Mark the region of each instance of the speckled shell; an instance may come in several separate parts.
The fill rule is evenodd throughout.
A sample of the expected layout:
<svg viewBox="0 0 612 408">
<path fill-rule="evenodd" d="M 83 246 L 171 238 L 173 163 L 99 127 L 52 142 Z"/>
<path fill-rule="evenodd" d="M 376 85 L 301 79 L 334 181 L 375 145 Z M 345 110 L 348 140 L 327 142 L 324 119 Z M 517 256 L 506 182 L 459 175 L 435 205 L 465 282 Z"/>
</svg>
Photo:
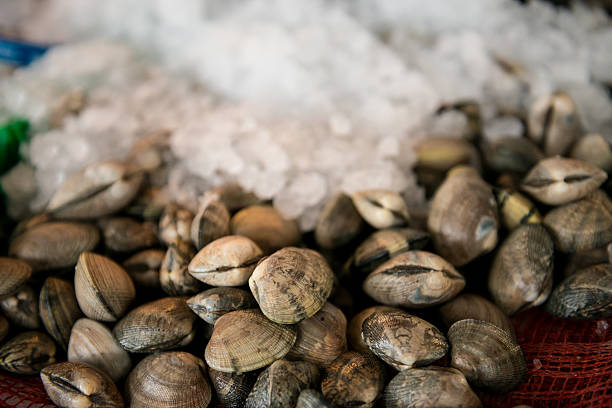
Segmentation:
<svg viewBox="0 0 612 408">
<path fill-rule="evenodd" d="M 351 241 L 358 235 L 362 228 L 363 222 L 350 197 L 343 193 L 339 193 L 326 203 L 319 215 L 315 229 L 315 238 L 318 245 L 323 248 L 328 249 L 332 249 L 343 246 Z"/>
<path fill-rule="evenodd" d="M 221 202 L 215 199 L 205 199 L 191 223 L 190 232 L 191 239 L 197 249 L 200 249 L 207 245 L 211 242 L 222 237 L 230 234 L 230 215 L 225 205 Z"/>
<path fill-rule="evenodd" d="M 117 408 L 125 406 L 123 399 L 115 384 L 106 374 L 95 367 L 85 363 L 75 362 L 63 362 L 44 367 L 40 374 L 46 392 L 53 402 L 59 406 L 67 408 L 82 407 L 94 407 Z"/>
<path fill-rule="evenodd" d="M 65 350 L 67 349 L 71 331 L 74 324 L 82 315 L 75 296 L 75 292 L 72 283 L 55 277 L 49 277 L 45 281 L 41 289 L 39 299 L 39 309 L 40 317 L 45 328 L 55 341 L 58 344 Z"/>
<path fill-rule="evenodd" d="M 581 319 L 591 319 L 612 317 L 612 265 L 608 263 L 589 267 L 578 272 L 568 277 L 559 284 L 553 291 L 545 307 L 546 312 L 558 317 Z"/>
<path fill-rule="evenodd" d="M 421 308 L 439 304 L 453 298 L 465 287 L 465 281 L 462 275 L 449 263 L 437 255 L 429 252 L 416 250 L 402 253 L 381 265 L 367 277 L 363 284 L 363 289 L 370 297 L 383 304 L 394 306 L 402 306 L 412 308 Z"/>
<path fill-rule="evenodd" d="M 395 307 L 383 305 L 377 305 L 365 309 L 354 316 L 349 323 L 347 333 L 349 342 L 353 349 L 357 351 L 366 352 L 370 351 L 366 344 L 365 344 L 361 335 L 361 331 L 362 325 L 366 318 L 368 317 L 373 313 L 379 311 L 401 311 L 401 309 Z"/>
<path fill-rule="evenodd" d="M 30 278 L 32 274 L 32 268 L 25 262 L 17 259 L 2 257 L 0 257 L 0 297 L 2 297 L 16 293 Z"/>
<path fill-rule="evenodd" d="M 166 297 L 140 306 L 132 310 L 113 327 L 113 334 L 123 348 L 132 353 L 147 353 L 168 350 L 189 344 L 193 340 L 195 333 L 195 325 L 196 315 L 191 312 L 186 303 L 184 298 L 172 297 Z"/>
<path fill-rule="evenodd" d="M 192 212 L 186 209 L 182 208 L 175 204 L 168 204 L 165 208 L 160 218 L 158 231 L 160 241 L 169 246 L 179 241 L 191 242 L 191 227 L 194 216 Z"/>
<path fill-rule="evenodd" d="M 478 408 L 483 407 L 479 399 L 469 386 L 464 376 L 459 370 L 452 368 L 431 366 L 433 367 L 418 368 L 402 371 L 393 378 L 386 387 L 384 394 L 385 408 Z"/>
<path fill-rule="evenodd" d="M 297 326 L 297 339 L 293 347 L 287 355 L 287 358 L 291 360 L 304 360 L 315 364 L 321 368 L 325 368 L 334 360 L 347 349 L 347 341 L 346 337 L 347 327 L 347 321 L 342 311 L 332 304 L 328 302 L 313 316 L 300 322 Z"/>
<path fill-rule="evenodd" d="M 448 338 L 451 344 L 451 365 L 461 371 L 472 385 L 476 387 L 481 387 L 493 392 L 502 393 L 510 391 L 520 384 L 527 372 L 526 362 L 520 347 L 515 341 L 512 336 L 505 331 L 490 323 L 471 319 L 466 319 L 453 323 L 448 332 Z"/>
<path fill-rule="evenodd" d="M 161 288 L 159 272 L 162 263 L 165 256 L 165 251 L 158 249 L 149 249 L 137 253 L 124 261 L 123 266 L 126 271 L 130 276 L 135 284 L 147 288 Z"/>
<path fill-rule="evenodd" d="M 488 287 L 494 301 L 505 314 L 511 315 L 523 310 L 539 305 L 545 302 L 552 289 L 554 253 L 553 240 L 542 225 L 524 225 L 514 230 L 502 244 L 497 252 L 489 274 Z"/>
<path fill-rule="evenodd" d="M 609 173 L 612 172 L 612 147 L 609 142 L 602 135 L 594 133 L 584 135 L 578 140 L 573 147 L 570 156 L 575 159 L 581 160 L 592 164 Z"/>
<path fill-rule="evenodd" d="M 537 146 L 530 140 L 525 138 L 505 137 L 485 146 L 483 150 L 483 155 L 486 160 L 489 167 L 499 173 L 511 172 L 515 173 L 524 174 L 530 170 L 536 163 L 544 158 L 543 154 Z"/>
<path fill-rule="evenodd" d="M 245 408 L 273 408 L 294 407 L 302 390 L 318 385 L 319 379 L 319 372 L 316 366 L 312 363 L 301 361 L 292 362 L 284 360 L 278 360 L 273 363 L 260 374 L 245 403 Z"/>
<path fill-rule="evenodd" d="M 29 329 L 35 329 L 40 328 L 39 312 L 38 305 L 38 294 L 28 285 L 24 285 L 15 294 L 0 299 L 0 306 L 5 316 L 14 324 Z"/>
<path fill-rule="evenodd" d="M 317 391 L 313 389 L 307 389 L 302 391 L 299 395 L 295 408 L 332 408 L 328 401 L 324 398 L 322 394 Z"/>
<path fill-rule="evenodd" d="M 499 208 L 500 215 L 504 226 L 509 230 L 512 230 L 521 225 L 532 223 L 541 223 L 543 219 L 536 207 L 529 199 L 520 193 L 515 191 L 503 189 L 498 189 L 496 192 L 496 196 Z"/>
<path fill-rule="evenodd" d="M 546 214 L 543 222 L 553 238 L 555 244 L 555 248 L 563 252 L 575 252 L 593 249 L 603 246 L 612 241 L 612 203 L 603 191 L 597 190 L 582 200 L 553 209 Z"/>
<path fill-rule="evenodd" d="M 122 253 L 128 253 L 154 246 L 158 243 L 157 236 L 156 226 L 150 222 L 146 222 L 142 223 L 127 217 L 114 217 L 110 218 L 101 219 L 98 223 L 103 233 L 105 246 L 112 251 Z"/>
<path fill-rule="evenodd" d="M 169 246 L 160 267 L 159 277 L 162 290 L 169 295 L 173 296 L 192 295 L 199 292 L 202 288 L 201 282 L 189 274 L 188 267 L 190 262 L 196 253 L 190 242 L 182 241 L 177 241 Z"/>
<path fill-rule="evenodd" d="M 384 366 L 380 362 L 373 354 L 349 351 L 344 353 L 330 364 L 322 381 L 321 388 L 324 397 L 333 404 L 341 406 L 353 406 L 363 408 L 371 408 L 375 402 L 382 394 L 384 388 L 385 378 Z"/>
<path fill-rule="evenodd" d="M 93 365 L 106 373 L 112 380 L 116 382 L 127 375 L 131 368 L 131 360 L 129 354 L 125 351 L 114 337 L 109 329 L 102 324 L 93 320 L 85 318 L 81 318 L 76 322 L 72 328 L 69 342 L 67 355 L 68 361 L 75 362 L 84 362 Z"/>
<path fill-rule="evenodd" d="M 233 235 L 220 238 L 212 242 L 200 250 L 191 261 L 188 266 L 190 274 L 197 279 L 208 284 L 215 286 L 240 286 L 246 284 L 256 265 L 263 255 L 262 251 L 256 243 L 247 237 Z"/>
<path fill-rule="evenodd" d="M 371 314 L 362 324 L 362 338 L 369 349 L 384 361 L 399 371 L 413 367 L 426 365 L 443 357 L 448 352 L 448 342 L 435 326 L 421 319 L 402 311 L 379 311 Z"/>
<path fill-rule="evenodd" d="M 135 287 L 130 277 L 125 270 L 108 257 L 84 251 L 79 258 L 76 268 L 74 282 L 76 296 L 79 306 L 86 316 L 95 320 L 112 322 L 124 315 L 135 296 Z"/>
<path fill-rule="evenodd" d="M 209 324 L 214 324 L 218 318 L 227 313 L 237 310 L 251 309 L 257 307 L 257 304 L 251 293 L 239 288 L 227 287 L 219 287 L 206 290 L 187 300 L 187 304 L 191 310 Z"/>
<path fill-rule="evenodd" d="M 209 374 L 213 387 L 220 402 L 227 408 L 243 408 L 246 399 L 257 379 L 257 372 L 249 372 L 240 374 L 223 372 L 209 368 Z"/>
<path fill-rule="evenodd" d="M 354 193 L 351 197 L 356 209 L 366 222 L 375 228 L 379 229 L 405 225 L 410 219 L 407 206 L 404 200 L 398 193 L 388 190 L 367 190 Z"/>
<path fill-rule="evenodd" d="M 242 209 L 231 218 L 231 234 L 245 236 L 251 239 L 261 248 L 264 253 L 269 254 L 284 247 L 298 244 L 301 238 L 299 228 L 295 221 L 285 220 L 277 210 L 270 206 L 256 205 Z"/>
<path fill-rule="evenodd" d="M 6 342 L 0 349 L 0 368 L 12 373 L 30 375 L 38 374 L 42 368 L 55 362 L 56 347 L 52 339 L 45 333 L 34 331 L 27 331 L 19 334 Z"/>
<path fill-rule="evenodd" d="M 239 373 L 256 370 L 269 364 L 276 360 L 284 357 L 295 343 L 297 335 L 297 330 L 296 326 L 283 325 L 270 321 L 257 309 L 250 309 L 231 312 L 220 317 L 215 324 L 212 336 L 206 347 L 205 358 L 208 365 L 218 371 Z"/>
<path fill-rule="evenodd" d="M 498 219 L 496 202 L 490 187 L 483 181 L 474 169 L 462 166 L 452 169 L 443 183 L 434 195 L 428 219 L 428 228 L 433 238 L 435 248 L 442 257 L 456 266 L 464 265 L 479 256 L 492 250 L 497 244 Z"/>
<path fill-rule="evenodd" d="M 457 321 L 467 319 L 472 319 L 485 321 L 493 324 L 506 331 L 515 337 L 513 325 L 509 319 L 498 306 L 481 296 L 475 294 L 463 293 L 441 306 L 440 307 L 440 315 L 443 323 L 448 328 Z"/>
<path fill-rule="evenodd" d="M 252 275 L 249 279 L 249 286 L 264 315 L 274 322 L 285 324 L 293 324 L 310 317 L 319 311 L 329 296 L 333 285 L 334 275 L 326 260 L 316 251 L 292 247 L 288 247 L 278 251 L 259 262 Z"/>
<path fill-rule="evenodd" d="M 33 226 L 15 238 L 11 243 L 9 249 L 9 254 L 28 262 L 36 270 L 43 270 L 72 267 L 76 264 L 81 253 L 93 250 L 99 242 L 100 236 L 97 227 L 91 224 L 66 222 L 48 222 Z"/>
<path fill-rule="evenodd" d="M 559 157 L 553 157 L 541 161 L 533 168 L 529 172 L 521 184 L 521 189 L 527 192 L 539 201 L 549 205 L 562 205 L 582 198 L 597 189 L 607 178 L 607 173 L 590 163 L 578 160 Z"/>
<path fill-rule="evenodd" d="M 150 355 L 141 361 L 130 374 L 126 382 L 126 399 L 131 408 L 170 407 L 195 408 L 207 407 L 212 397 L 211 389 L 207 379 L 207 372 L 205 363 L 200 359 L 189 353 L 177 351 Z"/>
</svg>

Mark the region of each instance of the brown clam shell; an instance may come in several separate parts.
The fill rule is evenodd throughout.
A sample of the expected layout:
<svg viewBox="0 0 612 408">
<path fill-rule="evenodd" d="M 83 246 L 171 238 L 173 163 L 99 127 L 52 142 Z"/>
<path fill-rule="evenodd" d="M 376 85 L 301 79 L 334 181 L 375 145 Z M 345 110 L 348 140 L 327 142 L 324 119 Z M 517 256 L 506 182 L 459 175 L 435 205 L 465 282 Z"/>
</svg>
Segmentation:
<svg viewBox="0 0 612 408">
<path fill-rule="evenodd" d="M 182 208 L 175 204 L 168 204 L 165 208 L 159 221 L 159 240 L 168 246 L 179 241 L 190 242 L 191 238 L 190 234 L 191 226 L 194 216 L 192 212 L 186 209 Z"/>
<path fill-rule="evenodd" d="M 388 190 L 367 190 L 354 193 L 351 197 L 356 209 L 366 222 L 375 228 L 379 229 L 405 225 L 410 219 L 407 206 L 404 200 L 398 193 Z"/>
<path fill-rule="evenodd" d="M 230 182 L 208 191 L 207 194 L 221 201 L 227 208 L 231 212 L 233 212 L 252 205 L 260 204 L 263 201 L 252 192 L 245 190 L 237 183 Z"/>
<path fill-rule="evenodd" d="M 509 172 L 514 173 L 525 174 L 538 162 L 544 158 L 543 154 L 537 146 L 530 140 L 526 138 L 505 137 L 484 146 L 483 155 L 486 160 L 488 166 L 493 170 L 499 173 L 504 173 Z"/>
<path fill-rule="evenodd" d="M 379 311 L 401 311 L 401 309 L 395 307 L 383 305 L 377 305 L 365 309 L 354 316 L 349 323 L 347 333 L 349 342 L 353 349 L 357 351 L 366 352 L 370 351 L 366 344 L 365 344 L 361 335 L 362 325 L 366 318 L 370 316 L 373 313 Z"/>
<path fill-rule="evenodd" d="M 221 287 L 219 288 L 213 288 L 206 290 L 187 300 L 187 304 L 191 310 L 209 324 L 214 324 L 218 318 L 227 313 L 237 310 L 249 309 L 257 307 L 257 304 L 251 293 L 239 288 L 227 287 Z"/>
<path fill-rule="evenodd" d="M 154 246 L 158 243 L 156 227 L 150 222 L 146 222 L 142 223 L 127 217 L 114 217 L 102 219 L 98 222 L 103 233 L 105 246 L 112 251 L 122 253 L 127 253 Z"/>
<path fill-rule="evenodd" d="M 17 259 L 2 257 L 0 257 L 0 298 L 5 296 L 12 295 L 18 291 L 30 278 L 32 274 L 32 268 L 25 262 Z"/>
<path fill-rule="evenodd" d="M 14 324 L 29 329 L 35 329 L 40 328 L 38 301 L 38 294 L 28 285 L 23 285 L 17 292 L 10 296 L 0 299 L 0 307 L 5 316 Z"/>
<path fill-rule="evenodd" d="M 350 197 L 343 193 L 339 193 L 326 203 L 319 215 L 315 229 L 315 238 L 318 245 L 323 248 L 328 249 L 333 249 L 347 244 L 351 241 L 358 235 L 362 228 L 363 222 Z"/>
<path fill-rule="evenodd" d="M 190 233 L 191 239 L 197 249 L 201 249 L 213 241 L 224 236 L 230 235 L 230 216 L 229 212 L 223 203 L 215 199 L 205 199 L 193 220 L 190 227 Z"/>
<path fill-rule="evenodd" d="M 520 193 L 512 190 L 502 189 L 498 189 L 496 192 L 496 196 L 502 221 L 504 225 L 508 230 L 512 230 L 521 225 L 532 223 L 541 223 L 543 219 L 536 207 L 529 199 Z"/>
<path fill-rule="evenodd" d="M 188 267 L 190 262 L 196 253 L 190 242 L 182 241 L 177 241 L 169 246 L 160 267 L 159 277 L 162 290 L 169 295 L 173 296 L 192 295 L 199 292 L 202 288 L 201 282 L 189 274 Z"/>
<path fill-rule="evenodd" d="M 585 135 L 578 140 L 573 147 L 570 156 L 575 159 L 584 161 L 593 164 L 609 174 L 612 170 L 612 147 L 609 141 L 599 134 L 593 133 Z"/>
<path fill-rule="evenodd" d="M 147 288 L 161 288 L 159 271 L 165 255 L 165 251 L 158 249 L 148 249 L 137 253 L 123 262 L 123 267 L 133 280 L 135 284 Z"/>
<path fill-rule="evenodd" d="M 417 167 L 421 169 L 426 169 L 443 173 L 457 165 L 464 164 L 478 164 L 478 153 L 472 144 L 462 139 L 456 138 L 436 137 L 432 137 L 419 142 L 415 147 L 415 152 L 417 156 Z"/>
<path fill-rule="evenodd" d="M 245 401 L 257 379 L 257 372 L 249 372 L 240 374 L 234 373 L 227 373 L 209 368 L 209 375 L 217 397 L 224 407 L 229 408 L 243 408 Z"/>
<path fill-rule="evenodd" d="M 38 374 L 42 368 L 55 362 L 56 347 L 52 339 L 45 333 L 34 331 L 27 331 L 19 334 L 6 342 L 0 349 L 0 368 L 12 373 L 30 375 Z"/>
<path fill-rule="evenodd" d="M 73 285 L 68 281 L 54 277 L 49 277 L 45 281 L 41 289 L 39 299 L 39 311 L 42 322 L 45 328 L 55 341 L 58 344 L 65 350 L 67 350 L 72 327 L 77 320 L 82 317 L 82 313 L 78 305 Z"/>
<path fill-rule="evenodd" d="M 299 228 L 295 221 L 285 220 L 277 210 L 270 206 L 260 205 L 254 205 L 243 209 L 236 213 L 231 219 L 231 234 L 245 236 L 251 239 L 261 248 L 264 253 L 269 254 L 284 247 L 298 244 L 301 238 Z"/>
<path fill-rule="evenodd" d="M 607 246 L 585 251 L 575 252 L 569 255 L 563 271 L 563 276 L 567 277 L 585 268 L 603 263 L 610 263 L 610 256 L 612 253 L 608 251 L 612 249 L 612 242 Z"/>
<path fill-rule="evenodd" d="M 328 401 L 324 398 L 322 394 L 317 391 L 313 389 L 307 389 L 300 392 L 295 408 L 332 408 Z"/>
</svg>

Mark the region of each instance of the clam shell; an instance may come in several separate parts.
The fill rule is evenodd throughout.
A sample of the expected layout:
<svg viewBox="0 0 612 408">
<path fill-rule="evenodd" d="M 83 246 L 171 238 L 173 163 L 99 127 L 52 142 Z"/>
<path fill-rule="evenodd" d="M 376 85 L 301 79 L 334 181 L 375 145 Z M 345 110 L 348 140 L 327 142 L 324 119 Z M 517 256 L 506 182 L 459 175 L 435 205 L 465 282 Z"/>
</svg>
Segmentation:
<svg viewBox="0 0 612 408">
<path fill-rule="evenodd" d="M 565 265 L 562 276 L 567 277 L 585 268 L 603 263 L 610 263 L 610 256 L 612 253 L 608 251 L 612 249 L 612 242 L 606 247 L 602 247 L 590 250 L 577 252 L 570 254 Z"/>
<path fill-rule="evenodd" d="M 584 136 L 577 141 L 573 147 L 570 156 L 575 159 L 584 161 L 593 164 L 609 174 L 612 170 L 612 147 L 609 142 L 600 134 L 591 133 Z"/>
<path fill-rule="evenodd" d="M 189 242 L 191 239 L 190 232 L 194 214 L 189 210 L 182 208 L 175 204 L 168 204 L 165 208 L 163 213 L 159 221 L 159 237 L 161 242 L 168 246 L 175 244 L 179 241 Z"/>
<path fill-rule="evenodd" d="M 2 257 L 0 257 L 0 297 L 12 295 L 18 291 L 30 278 L 32 274 L 32 268 L 25 262 L 17 259 Z"/>
<path fill-rule="evenodd" d="M 125 213 L 135 217 L 153 221 L 158 220 L 166 207 L 170 203 L 170 199 L 168 191 L 159 187 L 145 186 L 134 200 L 123 210 Z"/>
<path fill-rule="evenodd" d="M 22 233 L 11 242 L 8 253 L 27 262 L 36 270 L 43 270 L 72 267 L 76 264 L 81 253 L 93 250 L 99 242 L 100 236 L 97 228 L 93 224 L 66 222 L 48 222 L 33 226 Z"/>
<path fill-rule="evenodd" d="M 366 222 L 375 228 L 379 229 L 405 225 L 410 219 L 407 206 L 404 200 L 398 193 L 388 190 L 367 190 L 354 193 L 351 197 L 356 209 Z"/>
<path fill-rule="evenodd" d="M 113 330 L 113 335 L 125 350 L 134 353 L 147 353 L 172 349 L 186 345 L 192 341 L 195 334 L 195 323 L 196 317 L 187 306 L 184 298 L 166 297 L 140 306 L 132 310 L 116 324 Z"/>
<path fill-rule="evenodd" d="M 489 167 L 496 172 L 501 173 L 509 172 L 523 174 L 527 173 L 535 164 L 544 158 L 544 154 L 540 150 L 531 140 L 524 138 L 508 137 L 504 137 L 484 146 L 483 153 Z"/>
<path fill-rule="evenodd" d="M 39 311 L 42 322 L 45 328 L 55 341 L 58 344 L 65 350 L 67 349 L 71 331 L 73 325 L 82 315 L 81 311 L 78 306 L 73 285 L 68 281 L 54 277 L 50 277 L 45 280 L 40 292 L 39 303 Z"/>
<path fill-rule="evenodd" d="M 113 382 L 106 374 L 95 367 L 85 363 L 71 362 L 61 362 L 43 368 L 40 375 L 46 392 L 51 400 L 59 406 L 68 408 L 79 407 L 125 407 L 122 396 Z"/>
<path fill-rule="evenodd" d="M 17 238 L 20 235 L 29 229 L 41 224 L 52 221 L 52 216 L 46 213 L 42 213 L 23 220 L 18 223 L 15 227 L 10 236 L 10 240 L 11 242 Z"/>
<path fill-rule="evenodd" d="M 293 347 L 286 357 L 291 360 L 301 360 L 313 363 L 321 368 L 325 368 L 334 360 L 347 349 L 347 341 L 346 337 L 347 327 L 347 321 L 342 311 L 332 304 L 328 302 L 316 314 L 311 317 L 300 322 L 297 326 L 297 339 Z"/>
<path fill-rule="evenodd" d="M 170 245 L 166 253 L 160 268 L 159 277 L 162 290 L 172 296 L 192 295 L 199 292 L 202 287 L 202 283 L 189 274 L 188 267 L 191 260 L 195 256 L 195 251 L 190 242 L 181 241 L 177 241 Z"/>
<path fill-rule="evenodd" d="M 319 215 L 315 229 L 315 238 L 318 245 L 323 248 L 328 249 L 333 249 L 347 244 L 351 241 L 358 235 L 362 228 L 363 222 L 350 197 L 343 193 L 339 193 L 326 203 Z"/>
<path fill-rule="evenodd" d="M 368 352 L 370 351 L 366 344 L 365 344 L 361 335 L 362 325 L 365 319 L 375 312 L 380 311 L 401 311 L 401 309 L 395 307 L 382 305 L 377 305 L 365 309 L 358 313 L 350 320 L 347 331 L 348 335 L 348 339 L 350 344 L 355 351 Z"/>
<path fill-rule="evenodd" d="M 451 365 L 461 371 L 473 386 L 482 387 L 490 391 L 501 393 L 508 392 L 520 384 L 527 372 L 526 362 L 520 347 L 509 333 L 490 323 L 471 319 L 466 319 L 453 323 L 448 332 L 448 338 L 451 344 Z"/>
<path fill-rule="evenodd" d="M 0 299 L 0 306 L 5 316 L 14 324 L 29 329 L 36 329 L 40 327 L 38 303 L 38 295 L 29 285 L 24 285 L 15 294 Z"/>
<path fill-rule="evenodd" d="M 448 352 L 448 344 L 446 340 L 436 327 L 421 319 L 402 311 L 379 311 L 373 313 L 365 319 L 362 325 L 362 338 L 369 349 L 384 361 L 399 371 L 413 367 L 427 365 L 443 357 Z"/>
<path fill-rule="evenodd" d="M 223 203 L 215 199 L 205 199 L 192 221 L 190 228 L 190 233 L 191 239 L 197 249 L 201 249 L 213 241 L 224 236 L 230 235 L 230 216 L 229 212 Z"/>
<path fill-rule="evenodd" d="M 441 306 L 439 310 L 441 318 L 445 326 L 448 328 L 453 324 L 458 321 L 466 319 L 474 319 L 489 322 L 506 331 L 515 337 L 513 325 L 508 318 L 498 306 L 479 295 L 467 293 L 463 293 Z"/>
<path fill-rule="evenodd" d="M 7 319 L 2 315 L 0 315 L 0 342 L 2 342 L 8 333 L 9 331 L 9 323 Z"/>
<path fill-rule="evenodd" d="M 249 286 L 264 315 L 274 322 L 286 324 L 293 324 L 310 317 L 319 311 L 331 293 L 334 277 L 333 273 L 326 261 L 320 254 L 312 250 L 292 247 L 288 247 L 278 251 L 259 262 L 252 275 L 249 279 Z"/>
<path fill-rule="evenodd" d="M 210 324 L 215 324 L 216 320 L 223 315 L 232 311 L 248 309 L 257 307 L 257 304 L 251 293 L 241 289 L 230 287 L 221 287 L 206 290 L 187 300 L 187 304 L 191 309 L 195 313 L 205 321 Z"/>
<path fill-rule="evenodd" d="M 74 325 L 71 331 L 67 354 L 68 361 L 75 362 L 84 362 L 94 366 L 106 373 L 112 380 L 116 382 L 127 375 L 131 368 L 131 362 L 129 354 L 123 349 L 107 327 L 97 321 L 85 318 L 81 318 Z"/>
<path fill-rule="evenodd" d="M 489 274 L 488 287 L 494 301 L 505 314 L 511 315 L 523 310 L 539 305 L 545 302 L 552 289 L 554 253 L 554 248 L 552 239 L 544 227 L 536 224 L 528 224 L 515 229 L 502 244 L 497 252 Z"/>
<path fill-rule="evenodd" d="M 518 192 L 505 189 L 498 189 L 496 192 L 496 196 L 503 225 L 509 230 L 512 230 L 521 225 L 532 223 L 541 223 L 543 219 L 536 207 L 528 198 Z"/>
<path fill-rule="evenodd" d="M 313 389 L 307 389 L 300 392 L 295 408 L 332 408 L 328 401 L 324 398 L 322 394 L 317 391 Z"/>
<path fill-rule="evenodd" d="M 246 237 L 232 235 L 220 238 L 212 242 L 200 250 L 191 261 L 188 266 L 190 274 L 197 279 L 208 284 L 215 286 L 240 286 L 246 284 L 256 265 L 263 255 L 263 253 L 256 243 Z"/>
<path fill-rule="evenodd" d="M 12 373 L 30 375 L 38 374 L 42 368 L 55 362 L 56 347 L 52 339 L 45 333 L 34 331 L 27 331 L 19 334 L 6 342 L 0 349 L 0 368 Z"/>
<path fill-rule="evenodd" d="M 529 172 L 521 184 L 521 189 L 527 192 L 539 201 L 549 205 L 562 205 L 582 198 L 597 189 L 607 178 L 607 173 L 590 163 L 578 160 L 559 157 L 543 159 L 533 168 Z"/>
<path fill-rule="evenodd" d="M 364 408 L 370 408 L 381 395 L 384 389 L 385 377 L 384 367 L 373 354 L 350 351 L 344 353 L 331 363 L 327 369 L 320 388 L 325 398 L 333 404 L 341 406 L 354 406 Z"/>
<path fill-rule="evenodd" d="M 459 370 L 452 368 L 431 366 L 433 367 L 417 368 L 400 372 L 389 382 L 384 393 L 385 408 L 453 408 L 457 407 L 468 408 L 481 408 L 482 404 L 477 396 L 471 389 L 464 376 Z"/>
<path fill-rule="evenodd" d="M 130 374 L 126 383 L 126 398 L 131 408 L 168 407 L 199 408 L 208 406 L 212 396 L 211 389 L 207 379 L 206 366 L 202 360 L 189 353 L 177 351 L 150 355 L 144 358 L 134 369 Z"/>
<path fill-rule="evenodd" d="M 133 252 L 145 248 L 151 247 L 157 245 L 157 234 L 155 225 L 149 222 L 141 223 L 127 217 L 114 217 L 100 220 L 99 224 L 103 233 L 105 246 L 112 251 L 122 253 Z"/>
<path fill-rule="evenodd" d="M 208 191 L 207 194 L 221 201 L 227 208 L 231 212 L 233 212 L 252 205 L 260 204 L 263 201 L 252 192 L 245 190 L 239 184 L 230 182 Z"/>
<path fill-rule="evenodd" d="M 135 287 L 130 277 L 124 269 L 108 257 L 84 251 L 79 258 L 75 271 L 74 281 L 76 297 L 79 305 L 84 314 L 88 317 L 95 320 L 112 322 L 124 315 L 135 296 Z"/>
<path fill-rule="evenodd" d="M 217 397 L 224 407 L 229 408 L 243 408 L 245 401 L 257 379 L 257 372 L 249 372 L 241 374 L 233 373 L 227 373 L 209 368 L 209 375 Z"/>
<path fill-rule="evenodd" d="M 422 308 L 442 303 L 456 296 L 465 286 L 465 281 L 462 275 L 449 263 L 437 255 L 429 252 L 416 250 L 402 253 L 381 265 L 367 277 L 363 284 L 364 291 L 371 297 L 381 303 L 394 306 L 402 306 L 412 308 Z"/>
<path fill-rule="evenodd" d="M 297 328 L 293 326 L 283 325 L 270 321 L 257 309 L 249 309 L 231 312 L 222 316 L 216 321 L 212 336 L 206 347 L 205 358 L 208 365 L 217 371 L 239 373 L 256 370 L 269 364 L 285 356 L 294 344 L 297 336 Z"/>
<path fill-rule="evenodd" d="M 147 288 L 160 288 L 160 272 L 161 264 L 165 256 L 165 251 L 158 249 L 149 249 L 137 253 L 124 261 L 123 266 L 126 271 L 130 276 L 135 284 Z"/>
<path fill-rule="evenodd" d="M 415 152 L 417 156 L 417 167 L 441 172 L 442 173 L 457 165 L 464 164 L 478 164 L 478 153 L 472 144 L 464 140 L 457 138 L 446 138 L 436 137 L 434 138 L 428 138 L 418 143 L 415 148 Z"/>
<path fill-rule="evenodd" d="M 236 213 L 231 219 L 230 225 L 232 234 L 245 236 L 251 239 L 261 248 L 264 253 L 269 254 L 284 247 L 298 244 L 301 238 L 299 227 L 295 221 L 285 220 L 277 210 L 270 206 L 259 205 L 255 205 L 243 209 Z"/>
<path fill-rule="evenodd" d="M 434 195 L 428 219 L 428 228 L 433 238 L 435 248 L 440 255 L 456 266 L 464 265 L 479 256 L 492 250 L 497 244 L 498 221 L 496 203 L 490 187 L 482 180 L 474 169 L 466 167 L 458 167 L 450 171 L 446 179 Z"/>
<path fill-rule="evenodd" d="M 553 291 L 544 309 L 549 313 L 558 317 L 580 319 L 591 319 L 612 317 L 612 265 L 608 263 L 589 267 L 578 272 L 564 279 Z"/>
</svg>

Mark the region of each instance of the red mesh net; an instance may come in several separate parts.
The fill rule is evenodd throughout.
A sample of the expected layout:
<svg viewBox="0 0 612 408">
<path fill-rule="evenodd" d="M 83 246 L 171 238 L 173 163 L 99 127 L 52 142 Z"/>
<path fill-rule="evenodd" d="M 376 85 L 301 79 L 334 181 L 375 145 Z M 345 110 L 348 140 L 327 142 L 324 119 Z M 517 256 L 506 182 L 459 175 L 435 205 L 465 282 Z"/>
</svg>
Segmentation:
<svg viewBox="0 0 612 408">
<path fill-rule="evenodd" d="M 485 407 L 504 408 L 522 404 L 538 407 L 593 407 L 597 408 L 612 407 L 612 319 L 606 319 L 586 321 L 576 321 L 554 318 L 538 309 L 533 309 L 520 314 L 512 319 L 528 365 L 528 374 L 524 383 L 513 392 L 503 395 L 491 395 L 484 393 L 479 393 Z M 35 377 L 13 377 L 0 371 L 0 407 L 41 408 L 54 406 L 47 397 L 39 379 Z"/>
</svg>

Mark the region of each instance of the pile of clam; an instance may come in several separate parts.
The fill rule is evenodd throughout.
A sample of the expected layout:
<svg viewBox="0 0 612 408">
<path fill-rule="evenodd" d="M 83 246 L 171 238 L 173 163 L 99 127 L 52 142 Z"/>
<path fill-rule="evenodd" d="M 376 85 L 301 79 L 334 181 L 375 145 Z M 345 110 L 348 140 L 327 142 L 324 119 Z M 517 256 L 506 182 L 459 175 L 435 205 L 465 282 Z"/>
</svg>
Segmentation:
<svg viewBox="0 0 612 408">
<path fill-rule="evenodd" d="M 18 224 L 10 237 L 8 256 L 0 259 L 0 337 L 9 337 L 0 348 L 0 368 L 15 374 L 40 375 L 49 397 L 61 407 L 203 407 L 219 402 L 228 408 L 295 407 L 482 407 L 474 389 L 499 394 L 515 389 L 526 376 L 526 362 L 508 317 L 539 304 L 556 317 L 588 319 L 612 316 L 612 268 L 609 261 L 612 237 L 612 205 L 604 184 L 612 167 L 611 147 L 600 135 L 582 135 L 571 99 L 559 92 L 537 103 L 526 119 L 530 137 L 481 141 L 477 105 L 466 103 L 451 106 L 466 113 L 472 125 L 465 139 L 430 138 L 418 145 L 416 174 L 432 196 L 427 210 L 408 208 L 402 196 L 390 191 L 372 190 L 335 196 L 322 210 L 314 233 L 301 234 L 296 222 L 284 219 L 272 206 L 234 184 L 207 191 L 196 214 L 169 201 L 152 183 L 163 163 L 163 146 L 154 142 L 139 144 L 125 162 L 94 163 L 68 179 L 52 198 L 45 213 Z"/>
</svg>

